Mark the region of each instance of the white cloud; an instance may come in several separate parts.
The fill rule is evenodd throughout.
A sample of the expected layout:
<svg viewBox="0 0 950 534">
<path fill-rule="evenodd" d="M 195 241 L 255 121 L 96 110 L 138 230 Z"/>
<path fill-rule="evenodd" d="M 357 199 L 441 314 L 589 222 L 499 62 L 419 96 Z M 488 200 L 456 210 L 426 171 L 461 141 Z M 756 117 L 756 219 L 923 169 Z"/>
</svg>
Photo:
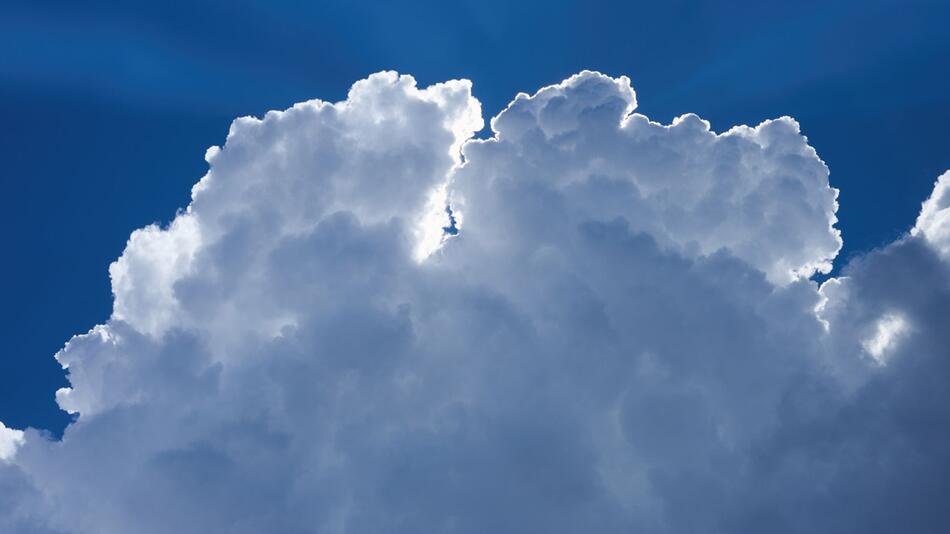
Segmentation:
<svg viewBox="0 0 950 534">
<path fill-rule="evenodd" d="M 799 131 L 799 124 L 789 117 L 764 122 L 754 128 L 739 126 L 719 135 L 710 130 L 709 123 L 692 114 L 682 115 L 667 127 L 633 112 L 637 103 L 627 78 L 612 79 L 586 71 L 555 86 L 546 87 L 533 96 L 519 95 L 492 124 L 496 138 L 467 144 L 465 153 L 473 161 L 461 173 L 456 193 L 460 203 L 470 199 L 472 207 L 460 211 L 470 221 L 480 209 L 487 215 L 472 222 L 473 232 L 505 232 L 497 226 L 533 224 L 519 219 L 531 216 L 536 224 L 550 225 L 555 217 L 543 212 L 563 206 L 570 221 L 626 219 L 634 232 L 642 232 L 689 257 L 711 254 L 722 248 L 766 273 L 770 280 L 783 283 L 827 269 L 842 244 L 838 231 L 834 229 L 837 191 L 828 185 L 828 170 Z M 550 194 L 563 203 L 549 206 L 538 200 L 537 212 L 526 214 L 514 206 L 533 207 L 531 202 L 518 195 L 501 195 L 495 188 L 521 188 L 524 194 Z M 508 206 L 492 205 L 495 199 Z M 530 239 L 538 236 L 519 233 Z M 513 240 L 498 240 L 507 245 Z"/>
<path fill-rule="evenodd" d="M 662 126 L 639 114 L 629 80 L 585 72 L 530 96 L 521 94 L 492 122 L 493 138 L 466 142 L 483 122 L 467 81 L 417 88 L 412 78 L 385 72 L 355 84 L 344 103 L 307 102 L 262 118 L 236 120 L 223 147 L 208 150 L 209 173 L 194 187 L 192 204 L 167 227 L 138 230 L 111 270 L 116 309 L 108 323 L 72 340 L 56 357 L 68 369 L 71 386 L 56 394 L 60 406 L 78 416 L 58 443 L 27 429 L 12 461 L 0 465 L 0 530 L 7 532 L 473 532 L 927 532 L 947 523 L 946 511 L 933 506 L 947 491 L 950 397 L 940 377 L 947 376 L 945 318 L 950 316 L 950 271 L 925 238 L 913 235 L 851 263 L 844 276 L 819 286 L 805 276 L 826 268 L 841 246 L 827 169 L 789 117 L 716 134 L 694 114 Z M 443 240 L 447 200 L 457 216 L 459 236 Z"/>
<path fill-rule="evenodd" d="M 921 212 L 914 227 L 911 232 L 914 235 L 922 235 L 943 257 L 950 257 L 950 170 L 939 177 L 935 185 L 932 195 L 923 203 Z"/>
<path fill-rule="evenodd" d="M 0 461 L 8 461 L 12 459 L 17 449 L 23 443 L 23 432 L 15 429 L 8 428 L 0 421 Z"/>
</svg>

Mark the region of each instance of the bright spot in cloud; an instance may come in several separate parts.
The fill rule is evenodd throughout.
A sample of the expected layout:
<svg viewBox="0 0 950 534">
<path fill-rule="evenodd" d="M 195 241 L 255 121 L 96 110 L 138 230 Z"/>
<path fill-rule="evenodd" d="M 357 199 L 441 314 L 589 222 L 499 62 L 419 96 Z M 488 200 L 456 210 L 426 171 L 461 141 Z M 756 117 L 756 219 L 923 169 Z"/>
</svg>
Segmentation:
<svg viewBox="0 0 950 534">
<path fill-rule="evenodd" d="M 900 336 L 907 332 L 908 328 L 907 322 L 902 316 L 889 314 L 884 316 L 876 322 L 875 332 L 872 337 L 865 340 L 862 344 L 863 348 L 871 355 L 878 364 L 882 365 L 886 365 L 888 355 L 894 347 Z"/>
</svg>

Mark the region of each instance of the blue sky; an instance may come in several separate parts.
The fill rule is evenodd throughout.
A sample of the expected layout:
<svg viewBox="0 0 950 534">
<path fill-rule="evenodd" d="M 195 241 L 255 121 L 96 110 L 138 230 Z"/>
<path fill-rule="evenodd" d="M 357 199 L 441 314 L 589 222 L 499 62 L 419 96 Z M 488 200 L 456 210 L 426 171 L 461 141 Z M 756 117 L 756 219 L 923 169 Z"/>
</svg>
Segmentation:
<svg viewBox="0 0 950 534">
<path fill-rule="evenodd" d="M 0 530 L 16 532 L 258 532 L 262 531 L 393 532 L 944 532 L 950 515 L 935 503 L 950 490 L 950 392 L 946 386 L 950 276 L 950 53 L 947 1 L 863 2 L 259 2 L 5 2 L 0 5 L 0 168 L 4 184 L 0 398 Z M 458 221 L 458 236 L 440 242 L 448 203 Z M 266 114 L 313 98 L 342 103 Z M 802 279 L 833 257 L 834 271 Z"/>
<path fill-rule="evenodd" d="M 2 264 L 4 355 L 0 362 L 0 419 L 18 426 L 32 425 L 58 431 L 68 419 L 55 405 L 51 393 L 66 382 L 52 355 L 68 337 L 107 317 L 112 305 L 106 268 L 121 252 L 130 231 L 150 222 L 166 222 L 187 202 L 191 184 L 205 172 L 204 149 L 222 142 L 232 117 L 259 114 L 311 98 L 342 100 L 351 81 L 385 68 L 411 73 L 424 84 L 452 78 L 471 78 L 486 117 L 498 113 L 516 91 L 531 91 L 585 68 L 632 77 L 643 114 L 665 122 L 688 110 L 702 115 L 718 131 L 783 115 L 794 116 L 831 170 L 831 184 L 841 189 L 839 217 L 844 239 L 842 258 L 885 244 L 905 231 L 938 174 L 950 164 L 948 122 L 950 118 L 950 43 L 944 30 L 950 7 L 944 2 L 872 2 L 733 3 L 727 8 L 715 2 L 420 2 L 411 4 L 350 2 L 194 2 L 189 4 L 140 2 L 6 2 L 0 20 L 0 107 L 7 126 L 0 135 L 7 202 L 3 217 L 8 253 Z"/>
</svg>

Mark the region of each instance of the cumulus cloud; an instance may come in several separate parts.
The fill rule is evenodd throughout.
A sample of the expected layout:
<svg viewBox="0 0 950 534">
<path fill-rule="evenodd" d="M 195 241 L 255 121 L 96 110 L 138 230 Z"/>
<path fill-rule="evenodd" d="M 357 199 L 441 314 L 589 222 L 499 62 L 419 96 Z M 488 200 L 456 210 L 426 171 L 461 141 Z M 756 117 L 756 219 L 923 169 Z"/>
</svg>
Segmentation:
<svg viewBox="0 0 950 534">
<path fill-rule="evenodd" d="M 111 320 L 70 341 L 56 357 L 68 371 L 70 386 L 56 393 L 60 407 L 78 416 L 57 442 L 37 431 L 0 429 L 0 527 L 10 532 L 306 532 L 339 533 L 402 532 L 942 532 L 950 519 L 939 503 L 948 490 L 950 427 L 946 317 L 950 317 L 945 174 L 907 237 L 858 259 L 821 286 L 808 277 L 828 270 L 841 245 L 827 169 L 790 117 L 716 133 L 701 118 L 687 114 L 663 126 L 638 113 L 630 80 L 586 71 L 531 95 L 521 94 L 491 122 L 491 138 L 471 138 L 482 127 L 481 110 L 466 80 L 419 88 L 411 77 L 382 72 L 355 84 L 344 102 L 309 101 L 280 112 L 235 121 L 223 146 L 208 150 L 209 172 L 193 187 L 191 204 L 168 225 L 137 230 L 110 271 L 116 302 Z"/>
</svg>

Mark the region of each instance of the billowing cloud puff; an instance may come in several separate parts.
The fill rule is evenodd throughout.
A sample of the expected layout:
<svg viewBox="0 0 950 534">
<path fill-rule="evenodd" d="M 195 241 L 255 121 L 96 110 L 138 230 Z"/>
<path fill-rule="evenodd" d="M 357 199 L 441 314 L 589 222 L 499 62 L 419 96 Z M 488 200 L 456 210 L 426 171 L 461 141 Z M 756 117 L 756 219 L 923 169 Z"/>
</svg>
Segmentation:
<svg viewBox="0 0 950 534">
<path fill-rule="evenodd" d="M 911 233 L 915 235 L 922 235 L 943 257 L 950 257 L 950 170 L 939 177 L 931 197 L 923 204 L 921 212 Z"/>
<path fill-rule="evenodd" d="M 0 421 L 0 461 L 11 459 L 15 453 L 17 448 L 23 442 L 23 432 L 15 429 L 8 428 Z"/>
<path fill-rule="evenodd" d="M 382 72 L 354 85 L 346 102 L 313 102 L 235 122 L 223 147 L 208 150 L 209 173 L 192 189 L 193 201 L 167 227 L 138 230 L 110 270 L 116 302 L 111 320 L 70 341 L 58 355 L 72 385 L 56 394 L 61 407 L 78 416 L 57 442 L 34 430 L 0 432 L 0 531 L 9 532 L 116 533 L 639 532 L 943 532 L 950 518 L 940 503 L 950 489 L 950 403 L 947 319 L 950 315 L 945 176 L 908 236 L 856 260 L 821 287 L 808 276 L 828 269 L 841 245 L 827 169 L 789 117 L 717 134 L 693 114 L 662 126 L 638 114 L 630 80 L 585 72 L 531 95 L 520 94 L 492 123 L 492 138 L 471 140 L 483 121 L 467 81 L 418 88 L 411 77 Z"/>
<path fill-rule="evenodd" d="M 720 134 L 710 131 L 709 123 L 692 114 L 682 115 L 667 127 L 634 113 L 636 98 L 625 76 L 616 80 L 583 72 L 559 85 L 545 88 L 532 97 L 521 94 L 492 123 L 494 138 L 467 144 L 464 152 L 473 162 L 462 169 L 457 183 L 463 200 L 471 196 L 471 211 L 485 215 L 471 224 L 478 233 L 499 232 L 502 225 L 528 225 L 530 230 L 514 236 L 530 240 L 546 237 L 533 231 L 542 224 L 553 237 L 562 234 L 558 224 L 621 218 L 659 243 L 688 258 L 715 253 L 721 249 L 765 273 L 774 282 L 785 283 L 816 271 L 826 272 L 842 243 L 834 227 L 837 191 L 828 185 L 828 170 L 800 133 L 798 124 L 787 116 L 752 128 L 741 126 Z M 567 220 L 547 212 L 565 209 Z M 514 239 L 499 240 L 500 246 L 510 246 Z"/>
</svg>

